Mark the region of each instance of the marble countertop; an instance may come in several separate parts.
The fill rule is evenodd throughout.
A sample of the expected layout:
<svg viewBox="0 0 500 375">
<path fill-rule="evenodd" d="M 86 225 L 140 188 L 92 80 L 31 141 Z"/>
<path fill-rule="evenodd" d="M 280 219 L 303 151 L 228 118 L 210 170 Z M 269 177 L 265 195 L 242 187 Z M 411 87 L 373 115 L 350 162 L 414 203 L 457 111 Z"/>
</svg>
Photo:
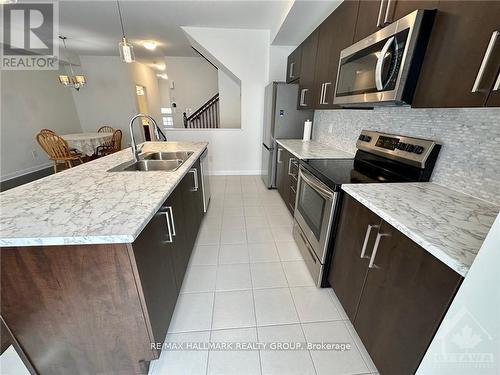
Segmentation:
<svg viewBox="0 0 500 375">
<path fill-rule="evenodd" d="M 279 139 L 275 141 L 285 148 L 296 157 L 303 160 L 308 159 L 339 159 L 354 158 L 353 154 L 343 151 L 328 145 L 326 145 L 316 141 L 305 141 L 298 139 Z"/>
<path fill-rule="evenodd" d="M 158 151 L 190 151 L 194 152 L 178 170 L 171 172 L 160 171 L 142 172 L 107 172 L 110 168 L 133 159 L 130 148 L 4 192 L 0 194 L 0 246 L 26 246 L 117 243 L 132 243 L 148 222 L 206 148 L 209 143 L 203 142 L 148 142 L 144 144 L 143 152 Z"/>
<path fill-rule="evenodd" d="M 342 185 L 342 189 L 400 231 L 461 275 L 466 275 L 499 211 L 500 207 L 433 183 L 391 183 L 389 184 L 352 184 Z"/>
</svg>

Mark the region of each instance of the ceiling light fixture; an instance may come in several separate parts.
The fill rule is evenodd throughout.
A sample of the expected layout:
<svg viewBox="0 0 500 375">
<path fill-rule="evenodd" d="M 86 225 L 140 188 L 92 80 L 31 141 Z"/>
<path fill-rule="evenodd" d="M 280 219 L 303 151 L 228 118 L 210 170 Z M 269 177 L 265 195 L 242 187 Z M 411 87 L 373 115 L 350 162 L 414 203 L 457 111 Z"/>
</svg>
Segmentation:
<svg viewBox="0 0 500 375">
<path fill-rule="evenodd" d="M 144 41 L 143 44 L 144 48 L 148 49 L 149 50 L 155 50 L 157 46 L 157 42 L 152 40 L 146 40 L 148 41 Z"/>
<path fill-rule="evenodd" d="M 165 73 L 161 74 L 156 74 L 156 76 L 162 79 L 167 80 L 168 80 L 168 75 Z"/>
<path fill-rule="evenodd" d="M 75 75 L 68 53 L 66 57 L 70 68 L 71 76 L 65 75 L 59 75 L 58 77 L 61 84 L 66 87 L 70 87 L 75 89 L 78 91 L 82 86 L 86 84 L 86 77 L 83 75 Z M 59 36 L 63 43 L 65 51 L 67 51 L 66 41 L 67 37 Z"/>
<path fill-rule="evenodd" d="M 17 0 L 0 0 L 0 5 L 16 4 L 19 1 Z"/>
<path fill-rule="evenodd" d="M 131 63 L 135 61 L 135 56 L 133 47 L 128 41 L 126 38 L 124 29 L 122 16 L 120 7 L 119 0 L 117 0 L 117 5 L 120 21 L 122 33 L 122 40 L 119 44 L 120 58 L 121 56 L 122 61 L 126 63 Z"/>
</svg>

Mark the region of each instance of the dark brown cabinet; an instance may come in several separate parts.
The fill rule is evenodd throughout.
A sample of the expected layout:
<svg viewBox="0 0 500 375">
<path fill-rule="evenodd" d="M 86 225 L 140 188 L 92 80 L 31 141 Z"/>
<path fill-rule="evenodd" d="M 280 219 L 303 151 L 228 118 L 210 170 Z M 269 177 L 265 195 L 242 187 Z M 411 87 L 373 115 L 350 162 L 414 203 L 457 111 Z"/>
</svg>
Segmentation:
<svg viewBox="0 0 500 375">
<path fill-rule="evenodd" d="M 453 298 L 463 278 L 424 249 L 349 196 L 346 195 L 340 221 L 329 278 L 333 287 L 367 350 L 381 374 L 409 374 L 415 372 L 422 358 Z M 370 229 L 370 225 L 380 225 Z M 353 295 L 349 297 L 349 289 Z"/>
<path fill-rule="evenodd" d="M 500 65 L 500 35 L 494 33 L 500 32 L 500 2 L 494 1 L 439 1 L 438 9 L 413 101 L 412 107 L 479 107 L 487 105 L 496 106 L 500 105 L 498 90 L 493 92 L 493 87 L 498 77 Z M 491 44 L 490 54 L 486 51 Z"/>
<path fill-rule="evenodd" d="M 298 159 L 284 148 L 282 146 L 278 146 L 277 175 L 277 181 L 276 183 L 278 192 L 292 215 L 293 215 L 295 208 L 295 202 L 298 174 L 298 167 L 299 169 Z"/>
<path fill-rule="evenodd" d="M 302 52 L 299 85 L 299 91 L 297 107 L 299 109 L 313 109 L 317 93 L 315 91 L 315 72 L 316 56 L 318 44 L 319 29 L 316 29 L 313 33 L 309 35 L 301 45 Z"/>
<path fill-rule="evenodd" d="M 359 4 L 359 0 L 348 0 L 341 3 L 337 9 L 320 25 L 315 71 L 315 84 L 314 88 L 315 96 L 315 101 L 314 108 L 319 109 L 324 109 L 341 108 L 332 104 L 336 82 L 340 52 L 353 43 L 354 33 Z"/>
<path fill-rule="evenodd" d="M 294 82 L 300 78 L 301 61 L 301 57 L 302 52 L 301 50 L 301 46 L 299 46 L 289 55 L 287 61 L 287 65 L 286 82 L 289 83 Z"/>
</svg>

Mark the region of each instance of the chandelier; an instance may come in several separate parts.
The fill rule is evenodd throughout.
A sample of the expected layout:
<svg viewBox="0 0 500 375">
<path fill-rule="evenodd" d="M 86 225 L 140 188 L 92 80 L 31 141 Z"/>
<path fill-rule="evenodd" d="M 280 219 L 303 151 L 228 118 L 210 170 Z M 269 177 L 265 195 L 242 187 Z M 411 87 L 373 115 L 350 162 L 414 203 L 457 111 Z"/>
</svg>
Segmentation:
<svg viewBox="0 0 500 375">
<path fill-rule="evenodd" d="M 124 27 L 123 22 L 119 0 L 117 0 L 117 5 L 122 33 L 122 39 L 120 43 L 119 44 L 119 49 L 121 60 L 126 63 L 130 63 L 135 62 L 135 56 L 133 46 L 127 39 L 125 35 Z"/>
<path fill-rule="evenodd" d="M 72 64 L 68 55 L 67 56 L 71 74 L 70 76 L 66 75 L 59 75 L 58 77 L 61 84 L 66 87 L 70 87 L 75 89 L 78 91 L 82 86 L 86 84 L 86 79 L 84 75 L 75 75 Z M 65 51 L 67 51 L 66 42 L 67 37 L 63 36 L 59 36 L 63 43 Z"/>
</svg>

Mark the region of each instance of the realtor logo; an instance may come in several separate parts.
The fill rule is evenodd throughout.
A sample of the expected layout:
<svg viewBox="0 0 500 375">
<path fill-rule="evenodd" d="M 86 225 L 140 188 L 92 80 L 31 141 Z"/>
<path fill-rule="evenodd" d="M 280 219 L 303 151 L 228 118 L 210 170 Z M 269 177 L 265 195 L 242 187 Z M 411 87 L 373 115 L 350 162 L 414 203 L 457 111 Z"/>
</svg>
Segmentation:
<svg viewBox="0 0 500 375">
<path fill-rule="evenodd" d="M 58 69 L 58 45 L 57 41 L 58 31 L 58 10 L 57 3 L 24 3 L 20 4 L 7 4 L 0 7 L 2 12 L 2 45 L 1 68 L 15 70 L 54 70 Z"/>
</svg>

